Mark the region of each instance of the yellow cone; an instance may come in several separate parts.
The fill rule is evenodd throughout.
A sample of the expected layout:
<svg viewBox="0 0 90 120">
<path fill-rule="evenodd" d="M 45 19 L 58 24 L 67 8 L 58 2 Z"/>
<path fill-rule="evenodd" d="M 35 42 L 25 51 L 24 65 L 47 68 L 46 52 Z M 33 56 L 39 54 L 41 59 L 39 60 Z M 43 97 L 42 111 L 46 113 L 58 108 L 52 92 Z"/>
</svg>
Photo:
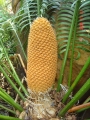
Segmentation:
<svg viewBox="0 0 90 120">
<path fill-rule="evenodd" d="M 54 31 L 51 25 L 47 19 L 42 17 L 40 17 L 33 21 L 28 38 L 28 48 L 27 53 L 28 57 L 27 66 L 27 83 L 28 87 L 31 91 L 40 92 L 44 92 L 46 91 L 53 86 L 55 79 L 57 67 L 57 43 Z"/>
</svg>

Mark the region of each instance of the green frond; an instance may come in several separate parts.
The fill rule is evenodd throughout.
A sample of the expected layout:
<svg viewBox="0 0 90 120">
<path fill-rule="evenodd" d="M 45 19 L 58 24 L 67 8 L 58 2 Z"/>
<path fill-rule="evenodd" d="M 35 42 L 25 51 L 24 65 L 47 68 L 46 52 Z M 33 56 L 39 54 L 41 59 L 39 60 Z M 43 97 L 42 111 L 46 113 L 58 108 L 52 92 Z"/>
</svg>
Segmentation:
<svg viewBox="0 0 90 120">
<path fill-rule="evenodd" d="M 83 33 L 82 34 L 86 33 L 86 30 L 84 29 L 83 30 L 79 30 L 78 29 L 77 34 Z"/>
<path fill-rule="evenodd" d="M 2 8 L 0 8 L 0 23 L 3 23 L 5 21 L 9 18 L 10 18 L 10 15 L 6 12 L 8 11 L 6 11 Z M 3 24 L 1 24 L 1 25 L 2 25 Z"/>
<path fill-rule="evenodd" d="M 18 21 L 17 24 L 19 27 L 20 29 L 21 27 L 21 31 L 25 28 L 30 26 L 32 22 L 37 16 L 37 4 L 36 0 L 35 1 L 31 0 L 24 0 L 23 3 L 22 7 L 18 10 L 15 16 L 14 21 Z"/>
<path fill-rule="evenodd" d="M 64 31 L 62 30 L 69 31 L 70 29 L 70 27 L 64 26 L 61 27 L 56 29 L 57 33 L 59 31 Z"/>
<path fill-rule="evenodd" d="M 83 37 L 90 38 L 90 35 L 86 34 L 80 34 L 76 35 L 79 37 Z"/>
<path fill-rule="evenodd" d="M 78 50 L 74 50 L 75 55 L 76 54 L 74 58 L 74 60 L 78 60 L 81 56 L 80 52 Z"/>
<path fill-rule="evenodd" d="M 83 1 L 81 6 L 79 7 L 82 8 L 87 5 L 90 5 L 90 0 L 86 0 L 88 1 Z"/>
<path fill-rule="evenodd" d="M 58 17 L 58 18 L 61 17 L 65 17 L 63 18 L 67 17 L 71 19 L 72 19 L 72 15 L 68 14 L 68 15 L 64 13 L 63 14 L 59 14 Z"/>
<path fill-rule="evenodd" d="M 61 35 L 68 35 L 69 33 L 69 31 L 61 31 L 58 33 L 57 31 L 57 37 L 59 33 L 60 36 Z"/>
<path fill-rule="evenodd" d="M 86 21 L 88 22 L 83 22 L 84 25 L 88 25 L 89 28 L 90 26 L 90 22 Z M 90 19 L 90 18 L 89 17 L 89 19 Z"/>
<path fill-rule="evenodd" d="M 60 14 L 66 13 L 72 15 L 73 15 L 73 10 L 69 8 L 68 10 L 67 7 L 65 8 L 59 9 L 61 10 L 57 13 Z"/>
<path fill-rule="evenodd" d="M 90 14 L 87 15 L 86 13 L 85 17 L 83 14 L 82 18 L 83 17 L 80 21 L 79 19 L 79 22 L 84 22 L 86 20 L 90 20 L 90 16 L 89 18 Z M 86 23 L 87 23 L 87 22 L 86 21 Z M 88 24 L 89 24 L 89 23 L 88 22 Z"/>
<path fill-rule="evenodd" d="M 0 89 L 0 98 L 2 99 L 11 105 L 16 109 L 20 111 L 24 110 L 23 109 L 19 104 L 15 102 L 13 98 L 9 95 L 8 96 L 7 92 L 4 92 L 6 91 L 1 88 Z"/>
<path fill-rule="evenodd" d="M 80 9 L 81 10 L 84 12 L 82 13 L 86 13 L 90 11 L 90 7 L 88 6 L 86 6 Z"/>
<path fill-rule="evenodd" d="M 90 16 L 90 12 L 89 14 L 90 10 L 86 11 L 88 12 L 85 12 L 82 14 L 81 15 L 83 18 L 86 17 Z"/>
<path fill-rule="evenodd" d="M 62 21 L 58 23 L 58 27 L 60 25 L 66 25 L 70 27 L 71 23 L 66 22 L 62 22 Z"/>
<path fill-rule="evenodd" d="M 53 1 L 49 0 L 41 0 L 39 4 L 37 0 L 24 0 L 22 6 L 17 12 L 15 16 L 14 21 L 18 21 L 17 23 L 18 25 L 21 29 L 21 31 L 27 27 L 29 27 L 34 19 L 38 17 L 38 15 L 39 14 L 40 14 L 39 16 L 41 16 L 45 17 L 50 20 L 53 21 L 52 19 L 52 15 L 60 8 L 60 3 L 59 1 L 51 0 Z"/>
<path fill-rule="evenodd" d="M 59 47 L 60 51 L 61 50 L 67 47 L 67 44 L 62 45 L 64 46 Z"/>
<path fill-rule="evenodd" d="M 90 46 L 90 43 L 87 39 L 83 38 L 82 37 L 81 41 L 79 37 L 75 42 L 75 44 L 80 44 L 88 46 Z"/>
<path fill-rule="evenodd" d="M 0 115 L 0 119 L 3 120 L 22 120 L 20 119 L 15 117 L 11 117 L 3 115 Z"/>
<path fill-rule="evenodd" d="M 61 45 L 64 44 L 68 42 L 68 40 L 64 40 L 62 41 L 57 45 Z"/>
<path fill-rule="evenodd" d="M 66 51 L 66 50 L 67 49 L 62 49 L 64 50 L 59 51 L 60 56 L 62 56 L 60 55 Z"/>
<path fill-rule="evenodd" d="M 63 18 L 65 22 L 66 21 L 70 23 L 71 23 L 71 20 L 73 19 L 71 19 L 67 17 L 68 18 L 63 17 L 59 17 L 61 18 L 58 18 L 58 20 L 63 20 Z"/>
<path fill-rule="evenodd" d="M 60 38 L 68 39 L 68 35 L 63 35 L 65 36 L 57 36 L 57 40 L 62 39 Z"/>
<path fill-rule="evenodd" d="M 90 48 L 86 48 L 81 46 L 77 46 L 75 47 L 83 50 L 87 52 L 90 52 Z"/>
<path fill-rule="evenodd" d="M 65 40 L 67 41 L 68 39 L 69 34 L 70 30 L 71 23 L 74 12 L 74 8 L 76 3 L 78 2 L 76 0 L 73 4 L 69 2 L 70 3 L 66 3 L 68 4 L 64 6 L 63 4 L 63 6 L 59 11 L 57 15 L 58 16 L 57 19 L 57 25 L 56 30 L 57 36 L 57 40 L 60 40 L 60 42 L 65 44 L 63 47 L 63 44 L 58 43 L 59 45 L 59 50 L 60 50 L 63 49 L 61 50 L 65 51 L 65 46 L 67 46 L 67 42 L 61 42 Z M 82 46 L 77 48 L 80 48 L 81 50 L 83 43 L 86 47 L 87 45 L 84 41 L 81 45 L 80 42 L 80 40 L 81 36 L 83 40 L 84 39 L 87 41 L 88 38 L 90 38 L 90 36 L 88 32 L 86 31 L 89 30 L 90 30 L 90 21 L 89 23 L 90 19 L 90 6 L 89 8 L 88 4 L 86 4 L 86 1 L 82 1 L 81 4 L 81 5 L 84 4 L 84 7 L 82 7 L 81 6 L 80 11 L 78 15 L 78 23 L 76 33 L 76 40 L 77 42 L 74 43 Z M 64 53 L 61 51 L 61 52 L 59 51 L 59 53 Z M 83 49 L 86 51 L 89 51 L 85 49 Z M 73 38 L 73 35 L 72 36 Z M 78 38 L 78 41 L 77 40 Z"/>
</svg>

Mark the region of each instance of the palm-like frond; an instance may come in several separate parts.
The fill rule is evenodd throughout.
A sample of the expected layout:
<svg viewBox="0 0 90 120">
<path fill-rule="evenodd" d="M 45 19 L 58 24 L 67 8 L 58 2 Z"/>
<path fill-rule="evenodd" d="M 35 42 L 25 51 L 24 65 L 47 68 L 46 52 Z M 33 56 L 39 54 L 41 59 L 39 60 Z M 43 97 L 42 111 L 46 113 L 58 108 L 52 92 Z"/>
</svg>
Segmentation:
<svg viewBox="0 0 90 120">
<path fill-rule="evenodd" d="M 55 13 L 56 10 L 60 9 L 60 4 L 59 0 L 51 0 L 53 1 L 47 0 L 41 0 L 38 4 L 37 0 L 24 0 L 22 6 L 18 11 L 15 16 L 14 21 L 19 21 L 17 22 L 16 22 L 19 27 L 21 31 L 25 28 L 30 26 L 33 20 L 38 17 L 38 14 L 40 14 L 39 16 L 43 17 L 42 16 L 47 18 L 50 19 L 52 18 L 52 14 Z"/>
<path fill-rule="evenodd" d="M 87 6 L 87 0 L 86 2 L 82 2 L 81 5 L 79 14 L 78 18 L 79 17 L 78 21 L 77 32 L 76 34 L 77 38 L 76 43 L 78 40 L 78 46 L 77 44 L 76 48 L 79 48 L 88 52 L 90 52 L 90 39 L 89 41 L 90 37 L 90 33 L 88 32 L 90 29 L 90 21 L 89 23 L 90 19 L 90 8 L 89 3 Z M 84 5 L 83 7 L 81 6 Z"/>
<path fill-rule="evenodd" d="M 72 3 L 68 3 L 68 5 L 66 5 L 62 8 L 60 9 L 58 13 L 57 24 L 57 29 L 56 27 L 57 35 L 57 39 L 59 43 L 59 55 L 65 52 L 66 50 L 68 39 L 69 34 L 71 25 L 72 19 L 74 12 L 75 6 L 72 7 Z M 80 10 L 78 16 L 78 22 L 76 36 L 75 44 L 75 48 L 79 48 L 84 50 L 88 52 L 90 52 L 90 41 L 88 40 L 90 37 L 90 33 L 88 32 L 90 29 L 90 9 L 89 5 L 86 5 L 85 2 L 86 1 L 82 2 L 81 1 L 81 6 L 84 4 L 84 7 L 81 7 L 80 6 Z M 72 38 L 71 45 L 72 47 L 73 36 L 72 34 Z"/>
<path fill-rule="evenodd" d="M 23 2 L 23 6 L 19 9 L 15 16 L 14 21 L 16 20 L 17 22 L 18 20 L 17 25 L 19 25 L 19 28 L 21 28 L 21 31 L 28 26 L 32 24 L 30 23 L 34 20 L 32 19 L 35 19 L 37 15 L 37 6 L 36 8 L 37 4 L 36 0 L 35 1 L 31 0 L 24 0 Z"/>
<path fill-rule="evenodd" d="M 74 11 L 75 8 L 73 7 L 68 7 L 73 4 L 69 3 L 69 6 L 66 6 L 66 5 L 62 8 L 60 9 L 57 16 L 58 16 L 57 21 L 57 25 L 56 30 L 58 43 L 59 47 L 58 45 L 59 49 L 59 55 L 64 52 L 66 51 L 66 47 L 68 42 L 68 38 L 70 30 L 72 20 Z"/>
<path fill-rule="evenodd" d="M 13 41 L 12 41 L 11 37 L 11 33 L 12 32 L 8 31 L 8 26 L 9 26 L 6 21 L 9 21 L 7 20 L 11 18 L 11 16 L 7 13 L 9 12 L 5 11 L 2 7 L 0 10 L 0 40 L 2 40 L 4 44 L 4 45 L 7 49 L 8 53 L 11 53 L 9 54 L 16 52 L 14 50 L 14 46 L 15 42 Z M 0 51 L 1 56 L 0 57 L 1 58 L 2 58 L 4 54 L 2 48 Z M 0 49 L 1 48 L 3 47 L 0 47 Z"/>
<path fill-rule="evenodd" d="M 17 45 L 16 40 L 13 39 L 15 39 L 15 35 L 13 38 L 13 34 L 12 29 L 11 31 L 9 27 L 10 27 L 8 20 L 4 21 L 3 21 L 2 25 L 0 27 L 0 39 L 3 43 L 5 48 L 6 48 L 9 55 L 11 54 L 15 54 L 14 53 L 16 50 L 16 43 Z M 3 51 L 1 52 L 3 53 Z M 4 55 L 5 54 L 3 54 L 3 55 Z"/>
<path fill-rule="evenodd" d="M 0 11 L 0 40 L 2 40 L 4 44 L 7 49 L 8 53 L 12 54 L 13 53 L 15 52 L 17 44 L 18 45 L 20 45 L 22 51 L 24 56 L 25 60 L 27 59 L 26 56 L 26 55 L 23 48 L 20 38 L 18 32 L 18 28 L 16 23 L 15 25 L 14 17 L 10 15 L 5 11 L 2 9 Z"/>
<path fill-rule="evenodd" d="M 0 26 L 1 26 L 3 22 L 7 20 L 10 16 L 8 13 L 9 12 L 7 12 L 2 8 L 0 8 Z"/>
<path fill-rule="evenodd" d="M 81 8 L 85 6 L 90 5 L 90 0 L 85 0 L 87 1 L 83 0 L 82 1 L 82 5 L 79 7 Z"/>
<path fill-rule="evenodd" d="M 66 5 L 67 4 L 63 5 L 63 8 L 58 12 L 57 25 L 56 29 L 58 44 L 59 42 L 58 46 L 59 50 L 59 56 L 64 58 L 61 70 L 60 77 L 58 83 L 58 91 L 60 90 L 60 86 L 59 86 L 62 82 L 64 71 L 66 63 L 67 58 L 69 57 L 70 59 L 70 72 L 68 81 L 68 85 L 70 86 L 70 82 L 72 78 L 72 66 L 74 57 L 76 59 L 80 58 L 80 49 L 84 50 L 85 51 L 90 52 L 90 33 L 86 31 L 89 31 L 90 29 L 90 16 L 89 12 L 90 14 L 90 9 L 89 5 L 88 5 L 84 3 L 88 1 L 82 1 L 78 0 L 75 2 L 76 3 L 72 5 L 72 2 L 70 2 Z M 79 7 L 82 6 L 83 3 L 84 5 L 83 7 Z M 75 54 L 76 53 L 78 54 Z"/>
</svg>

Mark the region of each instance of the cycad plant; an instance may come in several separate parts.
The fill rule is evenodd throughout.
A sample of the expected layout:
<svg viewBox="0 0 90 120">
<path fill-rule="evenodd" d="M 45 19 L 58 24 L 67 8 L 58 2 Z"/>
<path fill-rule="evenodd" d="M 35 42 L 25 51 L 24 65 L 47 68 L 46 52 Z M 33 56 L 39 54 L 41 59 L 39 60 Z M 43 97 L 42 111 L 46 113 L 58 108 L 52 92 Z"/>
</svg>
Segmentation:
<svg viewBox="0 0 90 120">
<path fill-rule="evenodd" d="M 89 15 L 89 10 L 90 12 L 89 5 L 90 3 L 88 2 L 81 1 L 77 1 L 74 5 L 72 3 L 68 3 L 68 5 L 63 6 L 63 8 L 58 12 L 57 23 L 58 21 L 56 30 L 57 32 L 57 37 L 59 44 L 58 43 L 59 49 L 59 55 L 62 59 L 63 57 L 63 64 L 61 70 L 59 81 L 58 88 L 58 92 L 60 88 L 59 84 L 61 84 L 63 79 L 63 75 L 66 63 L 68 56 L 70 59 L 70 72 L 68 80 L 68 85 L 69 87 L 71 83 L 70 82 L 72 78 L 72 67 L 73 61 L 74 61 L 80 58 L 80 49 L 85 51 L 86 52 L 90 52 L 90 35 L 89 31 L 90 29 L 90 25 L 89 21 L 90 19 L 88 15 Z"/>
<path fill-rule="evenodd" d="M 57 58 L 57 52 L 56 39 L 58 44 L 58 59 L 62 59 L 62 64 L 59 78 L 57 88 L 57 93 L 62 91 L 61 88 L 62 84 L 66 63 L 69 56 L 70 62 L 70 70 L 68 80 L 68 90 L 61 101 L 58 101 L 65 104 L 69 99 L 73 90 L 80 80 L 86 70 L 90 64 L 90 56 L 80 72 L 77 76 L 75 80 L 71 86 L 72 78 L 72 74 L 73 68 L 72 70 L 73 61 L 80 59 L 80 48 L 86 52 L 90 52 L 90 15 L 90 6 L 89 8 L 90 3 L 89 1 L 79 0 L 73 1 L 67 0 L 69 1 L 49 0 L 22 0 L 20 6 L 21 4 L 20 8 L 15 15 L 11 17 L 7 17 L 4 21 L 0 26 L 0 36 L 2 36 L 0 41 L 1 47 L 1 53 L 0 70 L 3 74 L 9 83 L 22 100 L 23 100 L 29 114 L 29 119 L 44 119 L 42 118 L 48 119 L 56 117 L 56 116 L 61 119 L 61 117 L 66 117 L 65 115 L 72 106 L 88 91 L 90 82 L 90 77 L 87 81 L 74 97 L 75 98 L 71 97 L 71 101 L 67 105 L 62 107 L 57 111 L 55 109 L 54 103 L 49 93 L 50 92 L 55 81 L 56 70 Z M 19 45 L 22 52 L 27 63 L 27 78 L 26 82 L 29 89 L 25 88 L 16 72 L 15 67 L 10 59 L 9 52 L 5 43 L 6 37 L 5 39 L 5 34 L 9 36 L 12 41 L 16 42 L 15 46 Z M 15 113 L 8 108 L 2 105 L 0 107 L 14 114 L 18 117 L 16 110 L 21 111 L 19 118 L 8 117 L 8 119 L 14 120 L 25 119 L 28 117 L 22 106 L 15 102 L 13 98 L 9 95 L 0 87 L 0 98 L 15 108 Z M 20 35 L 24 32 L 28 32 L 30 28 L 30 31 L 28 41 L 28 52 L 26 56 L 25 50 L 20 39 Z M 0 115 L 0 119 L 7 120 L 7 116 Z M 14 85 L 13 80 L 21 87 L 21 92 L 18 87 Z M 7 61 L 9 68 L 4 64 L 5 60 Z M 56 38 L 55 37 L 56 32 Z M 53 30 L 54 27 L 54 32 Z"/>
<path fill-rule="evenodd" d="M 80 79 L 83 75 L 86 70 L 90 65 L 90 56 L 88 59 L 85 65 L 82 69 L 78 76 L 76 78 L 73 84 L 71 86 L 72 78 L 72 74 L 73 68 L 72 70 L 73 62 L 74 61 L 80 58 L 80 49 L 85 51 L 86 52 L 90 52 L 90 32 L 89 34 L 90 28 L 90 22 L 89 24 L 90 17 L 88 16 L 90 11 L 89 6 L 90 2 L 88 1 L 81 1 L 79 0 L 73 3 L 71 2 L 62 6 L 64 7 L 60 9 L 57 16 L 57 26 L 56 30 L 57 34 L 59 57 L 64 60 L 63 61 L 61 68 L 60 75 L 58 82 L 57 92 L 58 90 L 59 92 L 61 88 L 60 84 L 62 84 L 64 74 L 66 63 L 68 58 L 70 58 L 70 67 L 69 71 L 70 71 L 68 75 L 68 80 L 67 84 L 69 88 L 68 92 L 67 92 L 62 101 L 65 103 L 67 99 L 80 80 Z M 76 102 L 79 98 L 77 100 L 78 95 L 78 93 L 80 97 L 80 91 L 74 96 L 74 97 L 70 103 L 70 106 L 69 104 L 58 114 L 62 116 L 65 115 L 65 109 L 68 109 L 70 107 L 72 101 Z M 89 84 L 90 80 L 90 78 L 88 81 Z M 82 96 L 83 94 L 83 93 L 81 94 Z M 88 86 L 87 88 L 89 89 Z M 90 77 L 89 75 L 88 77 Z M 68 108 L 67 107 L 68 105 Z"/>
</svg>

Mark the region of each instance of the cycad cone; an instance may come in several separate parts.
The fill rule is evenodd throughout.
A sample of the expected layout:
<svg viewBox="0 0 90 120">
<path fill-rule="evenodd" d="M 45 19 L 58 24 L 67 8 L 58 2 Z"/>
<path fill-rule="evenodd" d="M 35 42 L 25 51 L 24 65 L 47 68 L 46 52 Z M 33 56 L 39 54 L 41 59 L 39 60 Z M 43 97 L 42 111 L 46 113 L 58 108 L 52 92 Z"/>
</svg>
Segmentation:
<svg viewBox="0 0 90 120">
<path fill-rule="evenodd" d="M 27 82 L 28 88 L 31 92 L 31 94 L 34 93 L 34 97 L 35 97 L 35 93 L 39 95 L 38 96 L 34 102 L 34 104 L 35 110 L 33 114 L 40 118 L 44 118 L 42 116 L 46 114 L 47 116 L 47 113 L 45 113 L 46 109 L 51 109 L 50 106 L 51 108 L 52 101 L 48 95 L 48 91 L 53 85 L 55 81 L 56 72 L 57 68 L 57 44 L 55 34 L 53 29 L 51 25 L 47 19 L 42 17 L 40 17 L 33 21 L 28 38 L 28 49 L 27 53 L 28 57 L 27 68 Z M 36 104 L 40 104 L 40 106 L 38 105 Z M 37 103 L 35 103 L 36 100 Z M 41 105 L 42 103 L 42 107 Z"/>
<path fill-rule="evenodd" d="M 32 90 L 32 91 L 39 92 L 44 92 L 46 91 L 53 86 L 55 80 L 57 65 L 57 45 L 54 31 L 48 20 L 42 17 L 43 18 L 38 18 L 33 22 L 31 27 L 29 36 L 28 41 L 28 54 L 27 71 L 27 80 L 28 88 Z"/>
</svg>

